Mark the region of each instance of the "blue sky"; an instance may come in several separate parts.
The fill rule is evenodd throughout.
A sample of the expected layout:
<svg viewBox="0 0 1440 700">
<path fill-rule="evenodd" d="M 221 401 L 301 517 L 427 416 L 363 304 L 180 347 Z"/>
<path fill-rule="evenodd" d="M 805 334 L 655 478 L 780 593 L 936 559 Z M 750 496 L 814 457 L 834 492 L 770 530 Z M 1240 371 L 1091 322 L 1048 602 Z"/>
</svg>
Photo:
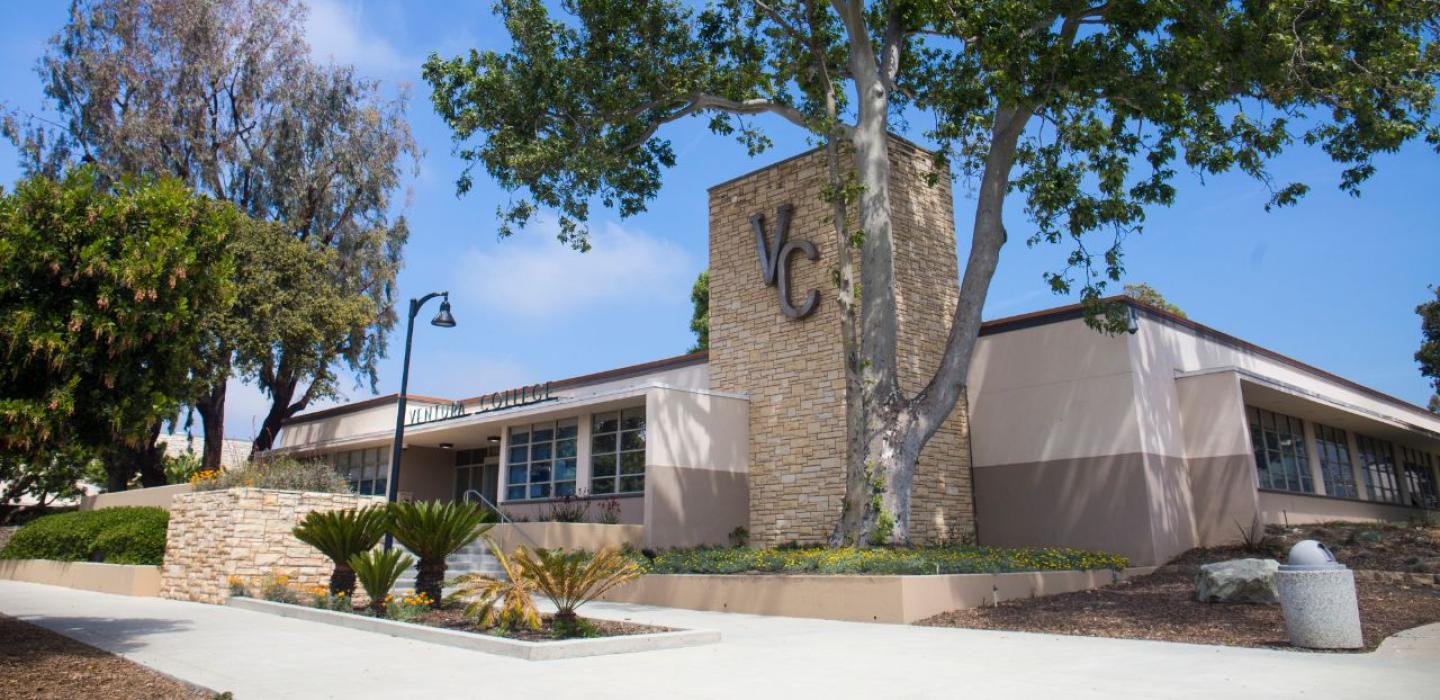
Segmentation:
<svg viewBox="0 0 1440 700">
<path fill-rule="evenodd" d="M 446 330 L 424 325 L 417 325 L 411 392 L 458 397 L 681 354 L 689 347 L 689 285 L 706 263 L 707 187 L 806 148 L 804 134 L 780 121 L 762 121 L 775 137 L 776 149 L 753 160 L 729 139 L 708 134 L 699 120 L 675 124 L 660 134 L 674 142 L 680 160 L 647 213 L 624 220 L 602 209 L 593 222 L 596 249 L 582 256 L 555 242 L 541 227 L 513 239 L 497 241 L 494 211 L 508 195 L 480 175 L 472 192 L 457 200 L 453 183 L 463 164 L 451 155 L 451 135 L 432 110 L 418 69 L 425 56 L 504 46 L 504 31 L 489 13 L 489 4 L 384 0 L 312 0 L 307 35 L 318 58 L 356 64 L 362 73 L 411 90 L 410 118 L 415 137 L 426 151 L 419 176 L 409 180 L 404 212 L 413 230 L 398 288 L 401 300 L 449 288 L 458 327 Z M 1277 182 L 1303 178 L 1315 188 L 1299 207 L 1265 213 L 1266 190 L 1248 177 L 1180 178 L 1176 206 L 1151 211 L 1145 233 L 1127 242 L 1127 281 L 1147 281 L 1184 309 L 1192 319 L 1421 405 L 1431 394 L 1412 357 L 1420 338 L 1415 308 L 1440 275 L 1440 154 L 1414 146 L 1378 160 L 1380 171 L 1357 200 L 1335 190 L 1338 170 L 1316 151 L 1295 150 L 1273 164 Z M 44 103 L 33 65 L 65 18 L 66 1 L 48 0 L 10 6 L 0 30 L 0 102 L 39 112 Z M 1058 267 L 1067 251 L 1059 247 L 1024 247 L 1030 228 L 1014 206 L 1007 219 L 1013 243 L 1006 248 L 987 303 L 987 318 L 1015 314 L 1074 301 L 1048 293 L 1041 274 Z M 250 437 L 266 403 L 253 388 L 235 385 L 230 392 L 227 436 Z M 401 327 L 381 368 L 380 392 L 398 390 Z M 8 185 L 19 176 L 14 149 L 0 144 L 0 181 Z M 968 224 L 974 205 L 962 183 L 955 186 L 957 218 Z M 364 398 L 369 389 L 347 386 L 349 398 Z M 914 118 L 915 138 L 927 123 Z"/>
</svg>

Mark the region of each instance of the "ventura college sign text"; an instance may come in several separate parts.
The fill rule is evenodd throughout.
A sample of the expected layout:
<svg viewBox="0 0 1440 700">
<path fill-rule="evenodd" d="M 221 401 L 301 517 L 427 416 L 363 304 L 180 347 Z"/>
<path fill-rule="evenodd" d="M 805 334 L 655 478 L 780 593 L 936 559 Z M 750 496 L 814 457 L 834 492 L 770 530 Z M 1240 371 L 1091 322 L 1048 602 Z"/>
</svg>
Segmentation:
<svg viewBox="0 0 1440 700">
<path fill-rule="evenodd" d="M 764 213 L 758 213 L 749 218 L 755 238 L 763 283 L 768 286 L 778 286 L 779 303 L 782 312 L 791 319 L 800 319 L 812 314 L 820 302 L 817 290 L 810 290 L 799 308 L 790 303 L 790 281 L 788 261 L 793 253 L 802 252 L 808 260 L 814 261 L 818 259 L 818 250 L 809 240 L 787 240 L 794 205 L 786 204 L 778 207 L 776 214 L 776 230 L 773 242 L 767 244 Z"/>
</svg>

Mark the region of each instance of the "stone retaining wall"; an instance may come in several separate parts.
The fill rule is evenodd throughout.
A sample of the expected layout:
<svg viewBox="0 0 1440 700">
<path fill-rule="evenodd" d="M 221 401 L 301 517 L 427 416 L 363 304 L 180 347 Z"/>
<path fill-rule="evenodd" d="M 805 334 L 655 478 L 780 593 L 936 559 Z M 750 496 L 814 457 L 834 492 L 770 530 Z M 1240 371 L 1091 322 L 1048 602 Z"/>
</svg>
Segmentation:
<svg viewBox="0 0 1440 700">
<path fill-rule="evenodd" d="M 235 575 L 253 590 L 266 575 L 287 574 L 292 584 L 302 587 L 327 584 L 333 566 L 329 559 L 294 537 L 290 531 L 311 511 L 343 510 L 383 502 L 379 497 L 245 488 L 175 495 L 171 505 L 166 552 L 161 574 L 160 597 L 219 604 L 228 596 L 228 579 Z"/>
</svg>

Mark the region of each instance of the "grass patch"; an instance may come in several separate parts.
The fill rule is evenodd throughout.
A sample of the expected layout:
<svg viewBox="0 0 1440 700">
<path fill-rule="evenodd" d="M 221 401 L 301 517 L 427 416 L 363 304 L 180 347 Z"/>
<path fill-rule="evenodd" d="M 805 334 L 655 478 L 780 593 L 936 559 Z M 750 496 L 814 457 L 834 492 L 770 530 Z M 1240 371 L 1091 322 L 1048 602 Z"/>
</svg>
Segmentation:
<svg viewBox="0 0 1440 700">
<path fill-rule="evenodd" d="M 651 561 L 638 553 L 631 553 L 651 574 L 877 574 L 890 575 L 971 574 L 1103 569 L 1122 570 L 1129 564 L 1126 557 L 1108 553 L 1067 548 L 1030 547 L 1006 548 L 975 546 L 892 548 L 815 547 L 807 548 L 686 548 L 661 551 Z"/>
</svg>

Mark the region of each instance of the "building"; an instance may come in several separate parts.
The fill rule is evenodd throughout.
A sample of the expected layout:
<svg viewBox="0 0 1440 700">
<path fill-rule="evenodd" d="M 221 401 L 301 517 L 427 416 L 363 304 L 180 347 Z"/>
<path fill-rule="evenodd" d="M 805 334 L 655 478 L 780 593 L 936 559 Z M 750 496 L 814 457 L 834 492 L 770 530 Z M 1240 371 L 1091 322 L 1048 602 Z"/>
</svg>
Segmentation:
<svg viewBox="0 0 1440 700">
<path fill-rule="evenodd" d="M 204 445 L 204 437 L 177 433 L 168 433 L 158 436 L 157 442 L 164 447 L 166 456 L 172 458 L 189 456 L 199 460 L 203 459 Z M 225 438 L 222 442 L 220 464 L 222 469 L 231 469 L 247 463 L 253 445 L 250 440 Z"/>
<path fill-rule="evenodd" d="M 1077 306 L 987 322 L 970 372 L 968 394 L 922 454 L 912 497 L 911 535 L 924 543 L 976 538 L 980 543 L 1068 545 L 1121 552 L 1139 564 L 1159 563 L 1190 547 L 1231 541 L 1254 523 L 1359 518 L 1398 519 L 1437 505 L 1440 416 L 1139 302 L 1128 301 L 1134 332 L 1110 337 L 1088 330 Z M 824 154 L 814 150 L 710 188 L 710 351 L 462 399 L 410 396 L 399 490 L 405 499 L 485 499 L 515 517 L 546 518 L 560 499 L 580 498 L 593 516 L 608 512 L 621 522 L 642 524 L 653 547 L 725 542 L 741 527 L 756 544 L 823 541 L 838 516 L 843 495 L 844 387 L 838 313 L 822 300 L 838 248 L 819 191 L 825 177 Z M 899 355 L 902 386 L 914 391 L 938 363 L 958 291 L 949 177 L 927 184 L 930 154 L 897 138 L 891 146 Z M 296 416 L 286 423 L 276 452 L 330 458 L 360 493 L 384 493 L 397 399 L 392 395 Z"/>
</svg>

